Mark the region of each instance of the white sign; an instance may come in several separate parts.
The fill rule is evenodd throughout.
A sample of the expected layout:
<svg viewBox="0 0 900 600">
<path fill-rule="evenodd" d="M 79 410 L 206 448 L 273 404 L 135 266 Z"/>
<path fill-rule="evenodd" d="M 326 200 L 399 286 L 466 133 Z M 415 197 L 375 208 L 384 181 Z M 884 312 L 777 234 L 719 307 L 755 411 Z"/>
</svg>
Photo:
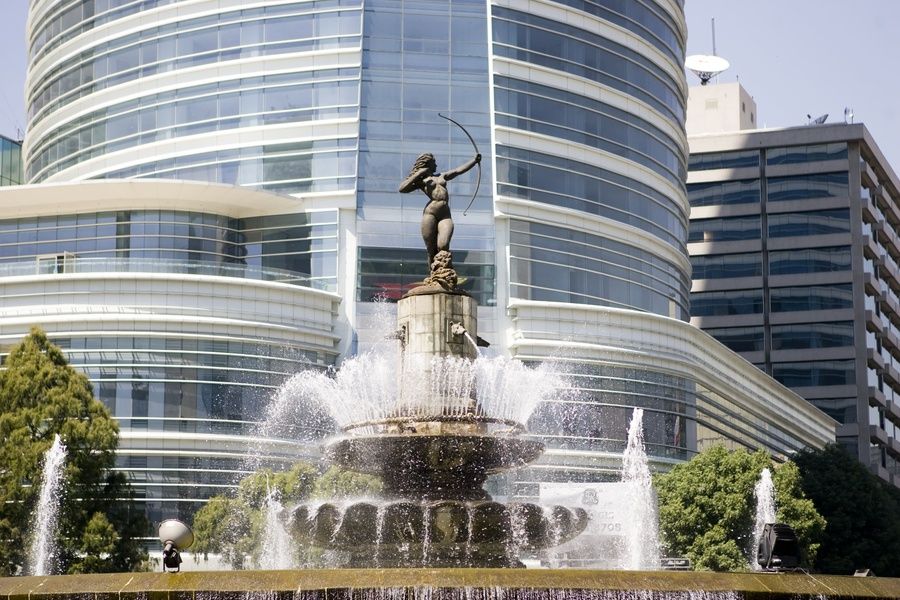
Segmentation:
<svg viewBox="0 0 900 600">
<path fill-rule="evenodd" d="M 590 568 L 612 568 L 617 565 L 625 535 L 629 526 L 624 484 L 617 482 L 604 482 L 600 483 L 540 483 L 540 503 L 545 506 L 550 505 L 559 505 L 571 508 L 582 508 L 588 513 L 589 521 L 586 530 L 573 540 L 557 548 L 548 550 L 548 558 L 554 566 L 578 566 Z"/>
</svg>

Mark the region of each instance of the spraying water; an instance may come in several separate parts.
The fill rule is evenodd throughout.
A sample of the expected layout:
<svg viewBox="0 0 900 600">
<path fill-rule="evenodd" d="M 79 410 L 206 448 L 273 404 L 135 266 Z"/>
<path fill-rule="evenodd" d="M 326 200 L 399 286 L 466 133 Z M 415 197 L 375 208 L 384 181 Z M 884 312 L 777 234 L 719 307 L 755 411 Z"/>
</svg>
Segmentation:
<svg viewBox="0 0 900 600">
<path fill-rule="evenodd" d="M 753 569 L 760 571 L 761 567 L 756 560 L 756 554 L 766 523 L 776 523 L 775 490 L 770 470 L 764 467 L 754 489 L 754 493 L 756 500 L 756 509 L 751 552 L 751 565 Z"/>
<path fill-rule="evenodd" d="M 291 569 L 296 567 L 294 559 L 296 555 L 296 548 L 283 520 L 283 507 L 279 500 L 277 490 L 268 487 L 264 507 L 265 522 L 262 547 L 258 562 L 259 568 L 268 570 Z"/>
<path fill-rule="evenodd" d="M 644 447 L 643 424 L 643 410 L 635 407 L 629 429 L 626 449 L 623 456 L 622 482 L 625 488 L 627 518 L 625 522 L 629 525 L 626 529 L 624 544 L 620 558 L 620 568 L 632 570 L 647 570 L 659 568 L 660 548 L 657 510 L 647 456 Z"/>
<path fill-rule="evenodd" d="M 56 559 L 56 539 L 63 472 L 67 455 L 66 448 L 57 434 L 52 445 L 45 454 L 41 485 L 28 556 L 29 574 L 39 576 L 51 575 L 57 568 Z"/>
<path fill-rule="evenodd" d="M 325 412 L 341 427 L 400 417 L 425 419 L 436 416 L 464 416 L 472 410 L 470 399 L 474 393 L 477 400 L 476 415 L 525 423 L 538 404 L 555 394 L 566 385 L 562 377 L 552 372 L 552 365 L 545 363 L 535 369 L 507 357 L 480 357 L 474 361 L 453 357 L 442 357 L 429 360 L 427 366 L 420 365 L 418 359 L 400 359 L 404 380 L 402 394 L 398 384 L 397 357 L 391 353 L 371 351 L 346 360 L 332 378 L 324 372 L 307 371 L 298 373 L 282 386 L 272 404 L 267 422 L 288 420 L 298 406 L 317 406 L 320 413 Z"/>
</svg>

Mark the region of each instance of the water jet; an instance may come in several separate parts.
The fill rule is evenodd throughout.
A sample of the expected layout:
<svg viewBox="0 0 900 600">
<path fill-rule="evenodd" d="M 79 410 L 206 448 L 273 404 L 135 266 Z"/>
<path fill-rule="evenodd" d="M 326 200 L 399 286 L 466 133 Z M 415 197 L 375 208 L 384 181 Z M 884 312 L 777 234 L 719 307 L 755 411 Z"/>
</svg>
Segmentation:
<svg viewBox="0 0 900 600">
<path fill-rule="evenodd" d="M 29 574 L 38 576 L 51 575 L 56 568 L 56 540 L 60 501 L 67 450 L 57 433 L 52 446 L 45 452 L 40 492 L 34 518 L 31 542 L 28 553 Z"/>
</svg>

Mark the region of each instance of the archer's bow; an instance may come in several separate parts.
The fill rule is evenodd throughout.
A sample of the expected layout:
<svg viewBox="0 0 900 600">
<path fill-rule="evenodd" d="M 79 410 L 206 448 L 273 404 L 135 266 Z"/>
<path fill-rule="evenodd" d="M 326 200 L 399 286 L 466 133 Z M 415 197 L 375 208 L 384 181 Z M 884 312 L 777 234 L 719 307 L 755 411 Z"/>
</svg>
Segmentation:
<svg viewBox="0 0 900 600">
<path fill-rule="evenodd" d="M 453 119 L 438 112 L 438 116 L 443 118 L 458 126 L 465 134 L 473 145 L 476 155 L 480 154 L 474 139 L 462 125 Z M 482 170 L 480 160 L 477 164 L 478 168 L 478 172 L 475 191 L 465 210 L 464 210 L 463 215 L 465 216 L 468 210 L 472 205 L 477 195 L 482 175 Z"/>
</svg>

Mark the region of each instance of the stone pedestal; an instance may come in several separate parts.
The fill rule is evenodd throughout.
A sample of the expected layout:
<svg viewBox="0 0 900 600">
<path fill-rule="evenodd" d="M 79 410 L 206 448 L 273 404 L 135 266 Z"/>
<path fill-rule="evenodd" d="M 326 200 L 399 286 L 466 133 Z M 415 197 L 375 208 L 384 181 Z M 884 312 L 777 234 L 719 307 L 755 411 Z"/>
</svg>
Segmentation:
<svg viewBox="0 0 900 600">
<path fill-rule="evenodd" d="M 477 339 L 477 302 L 468 295 L 448 293 L 433 293 L 403 297 L 398 303 L 398 325 L 402 333 L 401 341 L 405 356 L 412 359 L 451 356 L 470 359 L 477 358 L 477 350 L 473 342 Z M 463 333 L 454 333 L 454 324 L 460 324 L 469 335 L 472 341 L 467 340 Z"/>
<path fill-rule="evenodd" d="M 437 357 L 455 357 L 471 361 L 477 357 L 477 302 L 466 294 L 439 292 L 404 297 L 398 303 L 398 323 L 401 339 L 403 359 L 399 375 L 401 398 L 406 402 L 415 403 L 425 396 L 440 388 L 441 373 L 432 372 L 431 359 Z M 416 433 L 430 435 L 456 435 L 479 434 L 486 430 L 483 424 L 454 419 L 445 421 L 429 420 L 419 422 L 416 426 Z M 466 396 L 443 399 L 444 413 L 429 415 L 435 417 L 465 414 L 475 415 L 477 411 L 474 390 L 470 390 Z"/>
</svg>

